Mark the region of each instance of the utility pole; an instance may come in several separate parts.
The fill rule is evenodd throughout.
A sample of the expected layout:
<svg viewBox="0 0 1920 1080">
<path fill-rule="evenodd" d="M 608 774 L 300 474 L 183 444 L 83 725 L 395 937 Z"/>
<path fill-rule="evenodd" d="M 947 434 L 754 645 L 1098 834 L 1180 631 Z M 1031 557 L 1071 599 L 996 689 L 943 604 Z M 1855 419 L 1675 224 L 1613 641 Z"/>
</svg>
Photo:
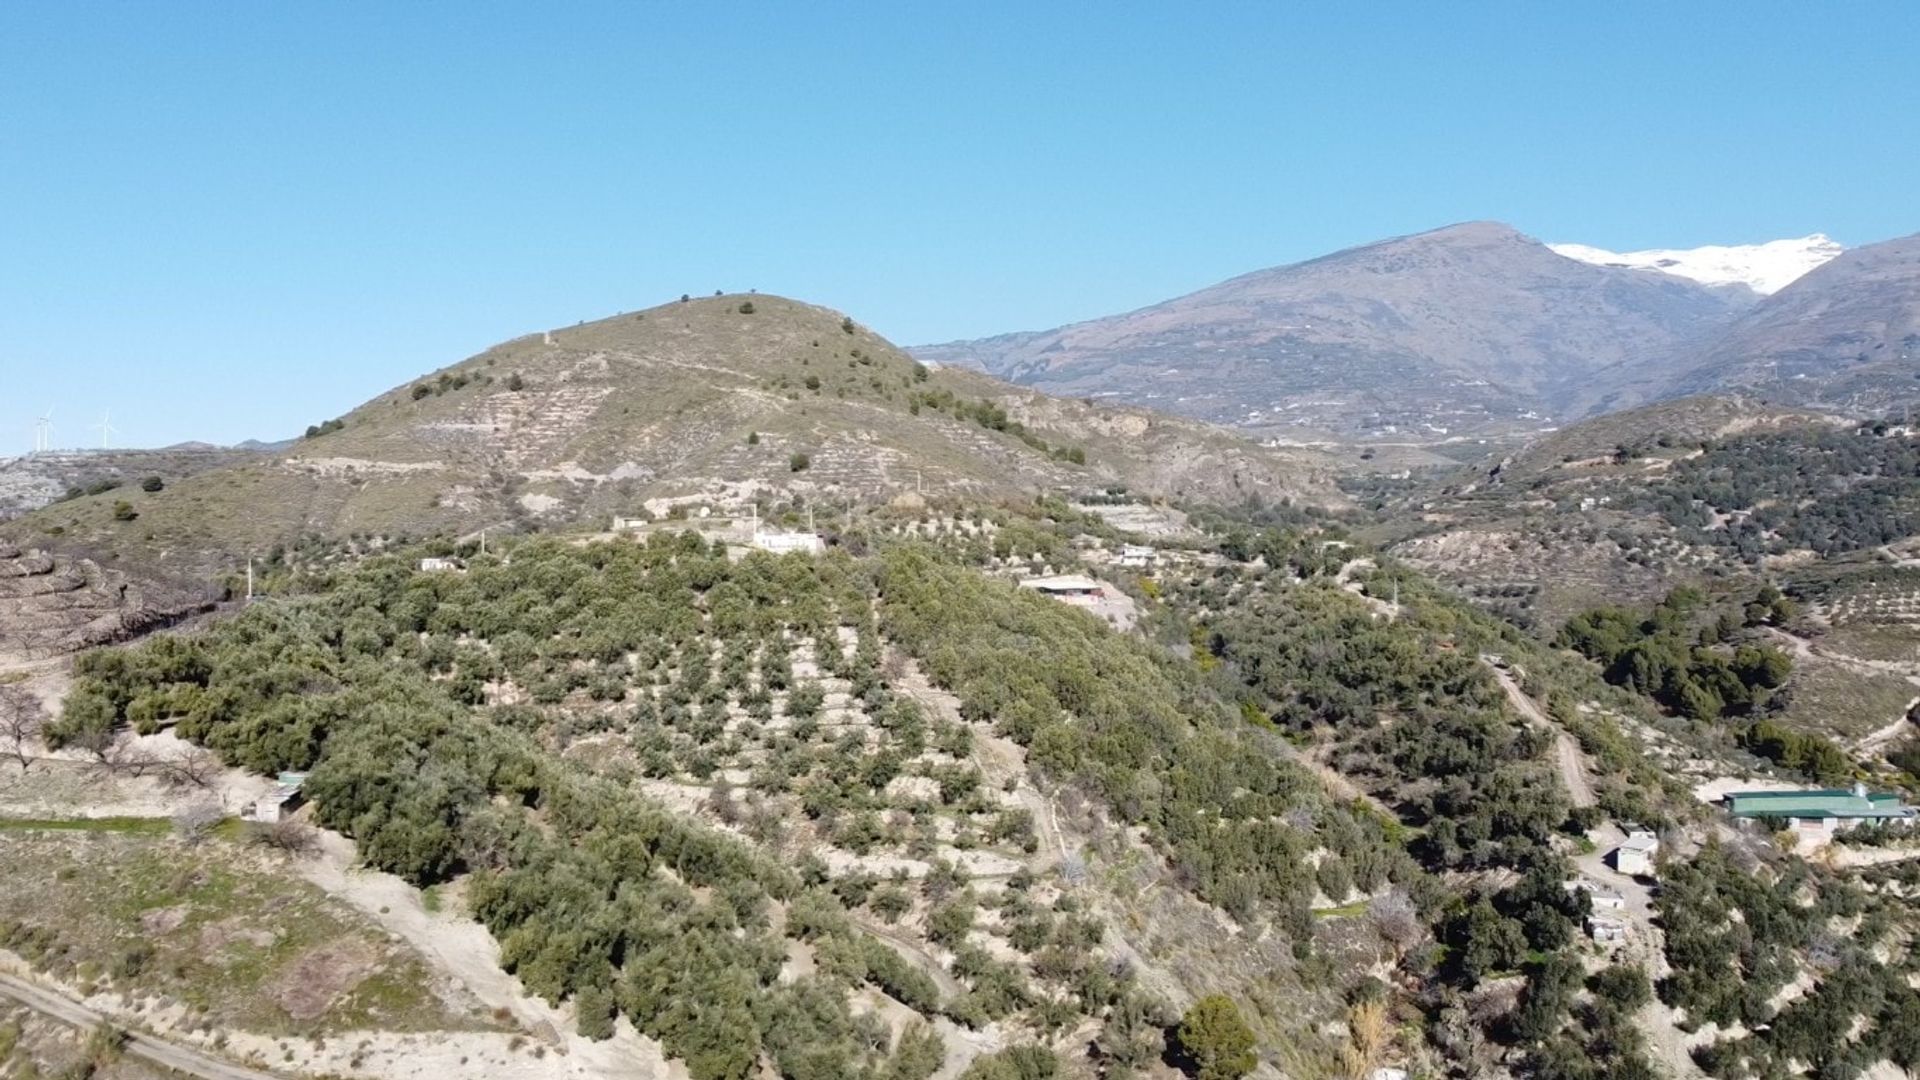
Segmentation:
<svg viewBox="0 0 1920 1080">
<path fill-rule="evenodd" d="M 248 558 L 246 572 L 246 601 L 250 603 L 254 597 L 254 581 L 253 556 L 250 554 Z"/>
</svg>

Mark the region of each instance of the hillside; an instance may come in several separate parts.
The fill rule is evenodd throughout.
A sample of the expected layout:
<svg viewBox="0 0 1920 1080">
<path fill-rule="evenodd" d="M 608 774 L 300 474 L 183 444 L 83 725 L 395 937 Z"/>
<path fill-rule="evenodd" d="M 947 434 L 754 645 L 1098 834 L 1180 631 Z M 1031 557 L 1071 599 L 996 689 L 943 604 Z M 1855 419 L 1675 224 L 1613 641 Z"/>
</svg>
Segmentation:
<svg viewBox="0 0 1920 1080">
<path fill-rule="evenodd" d="M 1680 359 L 1672 376 L 1651 386 L 1653 396 L 1742 390 L 1780 401 L 1859 413 L 1882 412 L 1914 402 L 1920 365 L 1920 234 L 1848 250 L 1746 311 L 1710 343 Z"/>
<path fill-rule="evenodd" d="M 131 449 L 42 452 L 14 458 L 0 458 L 0 522 L 16 517 L 75 494 L 129 487 L 157 478 L 164 484 L 215 469 L 239 464 L 259 456 L 259 451 L 243 447 L 227 448 L 195 443 L 149 450 Z"/>
<path fill-rule="evenodd" d="M 840 313 L 769 295 L 701 298 L 515 339 L 398 387 L 336 419 L 319 418 L 307 437 L 279 452 L 168 484 L 160 493 L 123 489 L 65 502 L 9 526 L 13 539 L 190 575 L 237 567 L 236 559 L 311 535 L 336 538 L 461 533 L 496 526 L 535 527 L 669 510 L 675 501 L 737 510 L 760 495 L 796 496 L 826 509 L 922 492 L 993 498 L 1123 487 L 1145 495 L 1212 501 L 1337 499 L 1318 453 L 1269 449 L 1191 421 L 1046 397 L 964 371 L 931 371 Z"/>
<path fill-rule="evenodd" d="M 1376 534 L 1406 558 L 1483 596 L 1509 616 L 1550 628 L 1575 611 L 1602 602 L 1655 600 L 1675 583 L 1701 575 L 1741 573 L 1768 560 L 1804 559 L 1812 554 L 1802 530 L 1759 536 L 1741 521 L 1765 487 L 1804 465 L 1800 482 L 1825 484 L 1829 493 L 1852 486 L 1854 464 L 1819 449 L 1832 437 L 1869 451 L 1895 445 L 1830 415 L 1773 405 L 1751 398 L 1709 396 L 1680 399 L 1601 416 L 1540 437 L 1516 451 L 1441 475 L 1382 507 Z M 1737 498 L 1720 483 L 1728 462 L 1752 453 L 1748 465 L 1804 447 L 1806 454 L 1793 465 L 1776 462 Z"/>
<path fill-rule="evenodd" d="M 1410 433 L 1435 439 L 1450 433 L 1532 431 L 1600 403 L 1608 388 L 1592 381 L 1596 371 L 1632 372 L 1729 320 L 1750 298 L 1676 277 L 1568 259 L 1505 225 L 1478 221 L 1371 244 L 1301 263 L 1255 272 L 1162 304 L 1053 330 L 917 348 L 914 354 L 930 361 L 971 366 L 1051 393 L 1117 399 L 1274 434 L 1323 428 L 1340 434 Z"/>
<path fill-rule="evenodd" d="M 1550 638 L 1574 615 L 1601 607 L 1645 610 L 1685 586 L 1723 597 L 1765 587 L 1781 588 L 1799 604 L 1799 617 L 1770 631 L 1769 643 L 1791 652 L 1798 668 L 1788 690 L 1770 708 L 1774 720 L 1872 758 L 1897 750 L 1907 733 L 1906 715 L 1920 693 L 1920 586 L 1912 569 L 1920 541 L 1920 442 L 1898 424 L 1864 424 L 1744 398 L 1703 397 L 1672 401 L 1602 417 L 1541 438 L 1521 451 L 1469 469 L 1394 506 L 1377 532 L 1397 554 L 1460 589 L 1482 606 Z"/>
<path fill-rule="evenodd" d="M 1048 566 L 1091 571 L 1103 547 L 1072 513 L 970 519 L 876 510 L 869 554 L 737 558 L 690 532 L 594 542 L 509 538 L 456 573 L 422 573 L 407 553 L 279 578 L 269 599 L 202 628 L 84 657 L 47 740 L 58 750 L 153 737 L 207 747 L 243 775 L 307 772 L 305 821 L 368 864 L 355 878 L 381 882 L 380 925 L 406 928 L 418 887 L 447 907 L 440 920 L 492 934 L 477 964 L 526 999 L 495 1012 L 502 1024 L 550 1014 L 560 1030 L 525 1035 L 580 1055 L 601 1041 L 640 1061 L 674 1060 L 696 1079 L 919 1080 L 1027 1046 L 1061 1070 L 968 1077 L 1087 1075 L 1121 1064 L 1155 1078 L 1175 1020 L 1210 995 L 1228 994 L 1256 1037 L 1260 1077 L 1346 1076 L 1353 1063 L 1440 1065 L 1419 1034 L 1421 1011 L 1576 938 L 1582 906 L 1556 885 L 1593 805 L 1646 821 L 1681 821 L 1695 812 L 1597 716 L 1567 719 L 1599 749 L 1572 797 L 1547 753 L 1553 730 L 1513 704 L 1481 652 L 1498 649 L 1561 693 L 1609 696 L 1591 677 L 1394 568 L 1399 618 L 1383 618 L 1373 560 L 1275 533 L 1232 553 L 1167 549 L 1154 589 L 1128 578 L 1154 632 L 1134 635 L 1007 581 Z M 119 971 L 113 991 L 133 998 L 156 979 L 213 977 L 191 960 L 159 973 Z M 377 1056 L 363 1076 L 399 1076 Z M 53 916 L 25 914 L 36 940 Z M 1462 917 L 1477 902 L 1491 924 Z"/>
</svg>

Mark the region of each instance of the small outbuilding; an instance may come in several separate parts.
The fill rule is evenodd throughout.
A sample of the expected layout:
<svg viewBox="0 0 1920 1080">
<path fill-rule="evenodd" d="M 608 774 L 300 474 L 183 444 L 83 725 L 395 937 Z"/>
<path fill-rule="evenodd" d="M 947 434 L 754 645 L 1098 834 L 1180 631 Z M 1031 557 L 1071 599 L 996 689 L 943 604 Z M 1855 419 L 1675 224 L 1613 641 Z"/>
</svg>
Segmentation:
<svg viewBox="0 0 1920 1080">
<path fill-rule="evenodd" d="M 1589 937 L 1597 943 L 1606 944 L 1625 942 L 1629 934 L 1629 927 L 1624 921 L 1595 915 L 1587 920 L 1586 927 Z"/>
<path fill-rule="evenodd" d="M 1625 909 L 1625 898 L 1621 894 L 1607 890 L 1590 880 L 1582 878 L 1576 880 L 1565 882 L 1564 887 L 1569 893 L 1582 892 L 1587 893 L 1592 909 L 1617 911 Z"/>
<path fill-rule="evenodd" d="M 750 542 L 752 547 L 777 554 L 800 552 L 808 554 L 819 554 L 825 550 L 825 541 L 819 534 L 812 532 L 761 530 L 755 529 Z"/>
<path fill-rule="evenodd" d="M 264 795 L 254 801 L 242 814 L 242 820 L 269 824 L 278 823 L 292 815 L 304 803 L 303 787 L 307 773 L 284 772 L 279 774 L 273 787 Z"/>
</svg>

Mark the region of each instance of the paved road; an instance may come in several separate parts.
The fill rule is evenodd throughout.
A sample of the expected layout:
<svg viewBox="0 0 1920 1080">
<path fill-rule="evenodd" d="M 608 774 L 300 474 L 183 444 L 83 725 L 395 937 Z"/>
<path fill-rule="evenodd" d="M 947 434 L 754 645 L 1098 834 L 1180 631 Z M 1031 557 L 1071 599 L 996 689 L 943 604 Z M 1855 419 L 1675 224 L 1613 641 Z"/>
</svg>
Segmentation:
<svg viewBox="0 0 1920 1080">
<path fill-rule="evenodd" d="M 181 1074 L 211 1080 L 280 1080 L 273 1074 L 249 1069 L 228 1063 L 193 1050 L 137 1033 L 130 1033 L 126 1045 L 126 1052 Z M 10 997 L 41 1013 L 77 1028 L 88 1029 L 109 1021 L 106 1017 L 70 999 L 13 976 L 0 974 L 0 996 Z"/>
</svg>

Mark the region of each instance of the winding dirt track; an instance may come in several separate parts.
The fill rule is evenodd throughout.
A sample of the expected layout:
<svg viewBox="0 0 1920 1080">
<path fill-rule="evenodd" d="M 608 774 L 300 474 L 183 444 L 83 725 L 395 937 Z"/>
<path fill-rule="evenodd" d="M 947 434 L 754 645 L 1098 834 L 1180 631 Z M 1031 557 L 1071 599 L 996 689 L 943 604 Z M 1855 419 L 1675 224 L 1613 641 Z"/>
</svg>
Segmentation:
<svg viewBox="0 0 1920 1080">
<path fill-rule="evenodd" d="M 126 1052 L 178 1073 L 208 1080 L 280 1080 L 276 1075 L 238 1066 L 181 1046 L 139 1033 L 129 1033 L 125 1046 Z M 0 974 L 0 995 L 15 999 L 28 1007 L 63 1023 L 82 1029 L 89 1029 L 106 1022 L 108 1018 L 77 1002 L 13 976 Z"/>
<path fill-rule="evenodd" d="M 1522 689 L 1508 671 L 1488 661 L 1487 665 L 1501 685 L 1513 707 L 1530 722 L 1553 732 L 1555 736 L 1555 765 L 1572 803 L 1576 808 L 1596 805 L 1596 799 L 1587 776 L 1577 742 L 1571 734 L 1550 719 Z"/>
</svg>

